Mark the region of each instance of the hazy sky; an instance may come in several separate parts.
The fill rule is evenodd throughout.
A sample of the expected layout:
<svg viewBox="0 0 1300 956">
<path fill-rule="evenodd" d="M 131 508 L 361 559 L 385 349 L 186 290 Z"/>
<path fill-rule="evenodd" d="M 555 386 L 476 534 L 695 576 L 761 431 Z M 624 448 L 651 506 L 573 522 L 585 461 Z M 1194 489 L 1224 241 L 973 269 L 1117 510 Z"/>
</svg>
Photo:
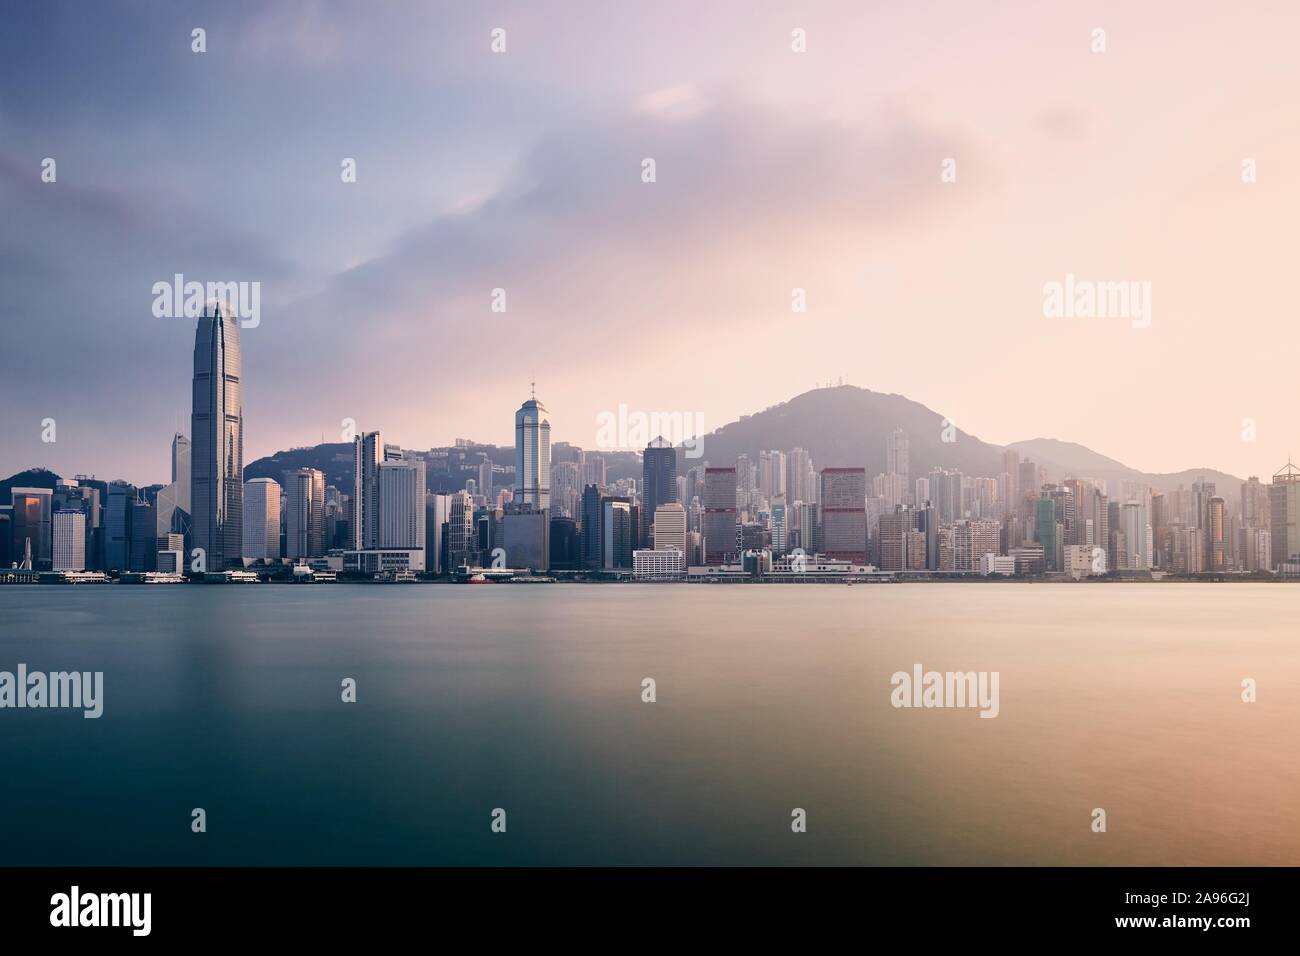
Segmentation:
<svg viewBox="0 0 1300 956">
<path fill-rule="evenodd" d="M 188 428 L 193 320 L 154 318 L 152 284 L 172 277 L 261 282 L 261 325 L 243 331 L 247 458 L 338 437 L 344 417 L 414 449 L 466 437 L 509 444 L 514 411 L 535 376 L 557 439 L 594 446 L 597 414 L 618 408 L 702 413 L 707 430 L 833 379 L 917 399 L 988 442 L 1060 437 L 1152 472 L 1204 466 L 1267 477 L 1299 447 L 1294 279 L 1300 206 L 1300 60 L 1294 53 L 1300 10 L 1293 2 L 1222 3 L 708 2 L 556 3 L 48 3 L 11 5 L 0 41 L 0 424 L 0 475 L 37 465 L 146 482 L 166 480 L 170 433 Z M 1150 327 L 1121 318 L 1046 318 L 1043 287 L 1070 274 L 1084 280 L 1150 282 Z M 490 52 L 492 28 L 506 29 L 506 53 Z M 807 289 L 807 313 L 791 312 L 793 288 Z M 507 313 L 490 311 L 493 288 L 506 289 Z M 41 443 L 42 419 L 56 419 L 57 442 Z M 340 181 L 344 158 L 357 160 L 357 183 Z M 43 158 L 57 160 L 57 182 L 41 182 Z M 193 28 L 205 28 L 207 53 L 191 52 Z M 806 30 L 807 53 L 791 51 L 793 29 Z M 657 182 L 641 182 L 645 157 L 655 159 Z M 1242 183 L 1244 159 L 1255 160 L 1258 182 Z M 956 182 L 941 181 L 944 159 L 956 159 Z M 1105 53 L 1092 52 L 1095 28 L 1105 29 Z"/>
</svg>

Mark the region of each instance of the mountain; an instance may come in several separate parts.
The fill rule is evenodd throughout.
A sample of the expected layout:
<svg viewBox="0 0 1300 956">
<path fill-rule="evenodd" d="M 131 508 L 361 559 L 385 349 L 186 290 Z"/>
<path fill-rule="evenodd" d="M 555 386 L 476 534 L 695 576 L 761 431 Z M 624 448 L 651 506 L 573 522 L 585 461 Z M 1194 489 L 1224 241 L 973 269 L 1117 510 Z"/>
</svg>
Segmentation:
<svg viewBox="0 0 1300 956">
<path fill-rule="evenodd" d="M 804 448 L 818 467 L 865 466 L 868 478 L 885 471 L 886 437 L 898 426 L 909 435 L 910 477 L 920 478 L 936 467 L 956 469 L 970 476 L 996 477 L 1004 471 L 1003 449 L 947 424 L 945 417 L 908 398 L 847 385 L 816 389 L 726 425 L 704 436 L 699 459 L 679 457 L 680 471 L 701 464 L 729 467 L 743 454 L 756 461 L 760 450 Z M 1242 479 L 1212 468 L 1194 469 L 1173 473 L 1144 473 L 1073 442 L 1039 438 L 1006 446 L 1044 467 L 1053 481 L 1073 476 L 1106 480 L 1116 492 L 1119 481 L 1136 481 L 1170 491 L 1202 479 L 1217 483 L 1220 492 L 1231 494 Z M 330 443 L 281 451 L 248 463 L 244 479 L 267 477 L 283 482 L 287 473 L 303 466 L 324 471 L 327 483 L 346 491 L 352 487 L 353 455 L 351 443 Z M 427 457 L 428 489 L 443 492 L 464 488 L 468 478 L 476 478 L 484 455 L 501 468 L 494 481 L 501 487 L 514 483 L 504 470 L 514 467 L 514 448 L 472 444 L 414 452 Z M 608 479 L 641 478 L 639 456 L 633 452 L 605 451 Z M 57 476 L 43 469 L 31 469 L 0 483 L 0 502 L 7 503 L 12 485 L 53 487 Z M 553 448 L 557 461 L 572 455 L 573 448 L 558 441 Z"/>
<path fill-rule="evenodd" d="M 901 395 L 875 392 L 853 386 L 838 386 L 808 391 L 788 401 L 729 424 L 703 437 L 701 459 L 690 464 L 708 463 L 715 466 L 729 466 L 743 453 L 756 461 L 759 450 L 803 448 L 809 452 L 816 467 L 865 466 L 868 478 L 886 470 L 886 436 L 899 426 L 909 435 L 910 476 L 917 479 L 936 467 L 955 468 L 970 476 L 996 476 L 1003 471 L 1003 449 L 946 424 L 945 417 Z"/>
<path fill-rule="evenodd" d="M 42 488 L 55 489 L 59 476 L 47 469 L 38 467 L 15 474 L 6 479 L 0 481 L 0 504 L 7 505 L 12 501 L 11 493 L 12 487 L 31 488 Z"/>
<path fill-rule="evenodd" d="M 1093 451 L 1079 444 L 1052 439 L 1039 438 L 1013 443 L 1007 447 L 1020 452 L 1022 459 L 1029 458 L 1047 469 L 1050 480 L 1059 480 L 1068 476 L 1088 477 L 1106 480 L 1115 488 L 1121 480 L 1134 481 L 1172 491 L 1181 485 L 1190 488 L 1193 482 L 1205 480 L 1215 483 L 1219 492 L 1235 490 L 1242 482 L 1241 478 L 1211 468 L 1191 469 L 1174 473 L 1144 473 Z"/>
</svg>

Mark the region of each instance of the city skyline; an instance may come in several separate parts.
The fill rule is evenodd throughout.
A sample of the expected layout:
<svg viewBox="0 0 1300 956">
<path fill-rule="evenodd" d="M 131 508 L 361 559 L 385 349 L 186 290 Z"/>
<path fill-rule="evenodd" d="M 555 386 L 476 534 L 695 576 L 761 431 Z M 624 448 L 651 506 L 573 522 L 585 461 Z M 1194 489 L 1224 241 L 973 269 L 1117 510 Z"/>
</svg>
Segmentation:
<svg viewBox="0 0 1300 956">
<path fill-rule="evenodd" d="M 1213 4 L 1095 5 L 1088 21 L 1067 10 L 949 10 L 953 30 L 934 32 L 919 6 L 879 17 L 848 3 L 810 10 L 722 3 L 690 11 L 687 38 L 665 18 L 637 25 L 595 4 L 570 21 L 491 4 L 432 15 L 418 7 L 225 10 L 179 4 L 164 11 L 53 6 L 17 10 L 18 27 L 0 39 L 3 193 L 13 226 L 2 247 L 11 266 L 0 316 L 9 330 L 36 324 L 80 346 L 49 362 L 45 335 L 10 334 L 0 396 L 6 410 L 0 469 L 10 474 L 37 462 L 67 474 L 86 467 L 140 481 L 136 463 L 165 459 L 143 436 L 166 430 L 185 402 L 186 373 L 171 357 L 189 325 L 150 314 L 152 285 L 175 275 L 262 283 L 262 322 L 244 333 L 250 406 L 279 410 L 249 421 L 248 446 L 269 451 L 337 432 L 339 420 L 380 421 L 409 448 L 449 444 L 460 432 L 508 445 L 508 432 L 481 395 L 510 395 L 536 375 L 546 382 L 548 406 L 580 445 L 599 412 L 618 407 L 691 409 L 713 427 L 820 383 L 841 379 L 914 398 L 996 445 L 1042 436 L 1077 442 L 1150 473 L 1211 466 L 1242 476 L 1268 474 L 1300 446 L 1289 408 L 1287 351 L 1263 345 L 1288 334 L 1289 217 L 1300 194 L 1298 136 L 1276 121 L 1296 73 L 1280 3 L 1225 22 Z M 1074 280 L 1150 284 L 1150 322 L 1045 315 L 1044 286 Z M 660 333 L 610 362 L 591 362 L 574 344 L 584 329 L 653 327 Z M 753 373 L 721 380 L 689 357 L 730 352 Z M 1220 49 L 1232 67 L 1210 76 L 1188 52 Z M 164 146 L 209 138 L 241 149 L 175 154 Z M 599 90 L 574 79 L 571 61 L 610 69 Z M 1214 370 L 1217 388 L 1173 388 L 1187 370 Z M 122 386 L 121 368 L 149 368 L 149 395 Z M 408 386 L 400 399 L 365 384 L 380 373 Z M 1171 113 L 1161 107 L 1178 96 L 1206 109 Z M 508 52 L 491 52 L 491 29 L 508 30 Z M 40 442 L 45 418 L 59 423 L 57 443 Z M 190 32 L 205 27 L 208 51 L 192 52 Z M 1077 386 L 1056 396 L 1051 387 L 1074 369 Z M 791 30 L 806 30 L 807 52 L 791 51 Z M 160 88 L 147 64 L 161 61 L 171 80 Z M 57 180 L 41 181 L 43 158 L 58 161 Z M 642 159 L 657 160 L 656 181 L 642 182 Z M 1109 39 L 1104 53 L 1090 49 L 1099 23 Z M 1025 401 L 1025 380 L 1053 400 Z M 357 180 L 341 181 L 339 165 L 351 159 Z M 510 348 L 527 328 L 529 349 Z"/>
</svg>

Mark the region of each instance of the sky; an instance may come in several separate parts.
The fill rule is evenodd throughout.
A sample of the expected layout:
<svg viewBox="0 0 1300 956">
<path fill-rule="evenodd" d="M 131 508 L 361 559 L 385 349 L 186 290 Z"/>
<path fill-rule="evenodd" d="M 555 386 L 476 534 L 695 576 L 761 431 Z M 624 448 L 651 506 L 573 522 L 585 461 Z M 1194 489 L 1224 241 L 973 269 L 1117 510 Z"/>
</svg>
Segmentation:
<svg viewBox="0 0 1300 956">
<path fill-rule="evenodd" d="M 1293 2 L 1255 2 L 1249 13 L 1217 3 L 713 2 L 564 3 L 36 3 L 8 10 L 0 48 L 0 475 L 35 466 L 148 483 L 167 480 L 170 434 L 188 430 L 194 320 L 153 316 L 153 283 L 172 279 L 260 282 L 260 324 L 242 331 L 246 462 L 281 449 L 340 439 L 347 418 L 411 449 L 466 439 L 511 444 L 514 412 L 535 382 L 558 440 L 594 447 L 601 415 L 619 409 L 691 415 L 709 430 L 833 380 L 911 397 L 989 443 L 1047 437 L 1076 442 L 1147 472 L 1203 467 L 1268 477 L 1300 449 L 1296 403 L 1295 222 L 1300 211 L 1299 10 Z M 1149 287 L 1150 318 L 1047 314 L 1044 287 L 1067 278 Z M 205 30 L 206 53 L 193 51 L 193 29 Z M 493 312 L 493 289 L 505 289 L 505 312 Z M 55 159 L 55 182 L 42 181 L 44 159 Z M 344 160 L 356 161 L 356 182 L 343 182 Z"/>
</svg>

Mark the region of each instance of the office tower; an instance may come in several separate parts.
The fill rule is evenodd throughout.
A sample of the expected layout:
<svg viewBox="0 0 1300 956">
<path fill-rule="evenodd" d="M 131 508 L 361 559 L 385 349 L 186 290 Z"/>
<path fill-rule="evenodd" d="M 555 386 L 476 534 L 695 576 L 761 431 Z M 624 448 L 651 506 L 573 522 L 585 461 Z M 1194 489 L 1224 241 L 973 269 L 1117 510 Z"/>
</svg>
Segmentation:
<svg viewBox="0 0 1300 956">
<path fill-rule="evenodd" d="M 57 571 L 86 571 L 86 515 L 81 511 L 59 511 L 54 513 L 52 527 L 52 570 Z"/>
<path fill-rule="evenodd" d="M 156 569 L 157 540 L 157 518 L 154 504 L 139 496 L 130 505 L 130 525 L 129 570 L 136 572 L 148 572 Z"/>
<path fill-rule="evenodd" d="M 601 531 L 601 553 L 602 567 L 608 570 L 628 568 L 632 568 L 632 518 L 630 502 L 616 498 L 605 498 L 602 502 Z"/>
<path fill-rule="evenodd" d="M 577 521 L 571 517 L 552 517 L 550 521 L 549 542 L 549 569 L 572 571 L 582 568 L 581 543 Z"/>
<path fill-rule="evenodd" d="M 1049 494 L 1045 493 L 1037 499 L 1036 518 L 1036 540 L 1043 550 L 1045 566 L 1048 571 L 1055 571 L 1060 569 L 1057 561 L 1056 502 Z"/>
<path fill-rule="evenodd" d="M 886 438 L 886 473 L 901 476 L 903 485 L 906 489 L 909 482 L 910 469 L 909 439 L 907 433 L 900 427 L 896 427 Z"/>
<path fill-rule="evenodd" d="M 243 435 L 241 387 L 241 360 L 238 319 L 222 303 L 210 303 L 197 322 L 193 360 L 193 400 L 191 437 L 191 523 L 193 547 L 203 550 L 208 570 L 218 570 L 240 562 L 242 547 Z"/>
<path fill-rule="evenodd" d="M 263 561 L 278 561 L 280 557 L 280 507 L 281 489 L 279 483 L 269 478 L 257 478 L 245 482 L 244 491 L 243 557 Z"/>
<path fill-rule="evenodd" d="M 821 473 L 820 504 L 824 553 L 830 558 L 848 561 L 855 564 L 865 564 L 867 558 L 866 479 L 865 468 L 824 468 Z"/>
<path fill-rule="evenodd" d="M 155 499 L 156 537 L 155 549 L 160 550 L 170 534 L 177 533 L 186 536 L 191 535 L 191 456 L 192 452 L 190 440 L 182 434 L 174 433 L 171 445 L 171 482 L 159 490 Z"/>
<path fill-rule="evenodd" d="M 880 570 L 889 571 L 900 571 L 908 569 L 908 538 L 913 529 L 913 514 L 900 506 L 895 506 L 892 511 L 880 515 L 877 532 Z"/>
<path fill-rule="evenodd" d="M 507 566 L 541 573 L 550 569 L 550 533 L 551 517 L 548 511 L 529 510 L 521 512 L 507 512 L 501 517 L 500 532 L 500 546 L 505 550 Z"/>
<path fill-rule="evenodd" d="M 493 488 L 494 484 L 493 477 L 493 463 L 485 453 L 480 453 L 481 459 L 478 469 L 478 485 L 480 492 L 486 500 L 491 500 L 494 493 Z"/>
<path fill-rule="evenodd" d="M 188 514 L 191 510 L 191 468 L 192 448 L 190 439 L 179 432 L 174 434 L 171 447 L 171 483 L 176 486 L 176 505 Z"/>
<path fill-rule="evenodd" d="M 676 475 L 677 461 L 676 449 L 661 436 L 646 446 L 643 455 L 643 479 L 641 497 L 641 539 L 649 542 L 652 522 L 659 506 L 677 501 Z"/>
<path fill-rule="evenodd" d="M 424 550 L 426 530 L 425 523 L 425 462 L 417 459 L 406 460 L 389 459 L 379 465 L 379 549 Z"/>
<path fill-rule="evenodd" d="M 13 510 L 12 505 L 0 505 L 0 569 L 9 569 L 15 564 L 13 546 Z"/>
<path fill-rule="evenodd" d="M 679 503 L 674 502 L 660 505 L 655 510 L 653 522 L 653 550 L 679 550 L 683 555 L 687 555 L 687 517 L 685 508 Z"/>
<path fill-rule="evenodd" d="M 472 500 L 464 491 L 451 493 L 448 509 L 447 538 L 448 564 L 452 570 L 471 563 L 477 564 L 477 550 L 474 528 L 474 508 Z"/>
<path fill-rule="evenodd" d="M 1285 563 L 1290 563 L 1300 557 L 1300 471 L 1289 460 L 1287 465 L 1274 475 L 1269 490 L 1269 503 L 1272 558 L 1273 569 L 1277 570 Z"/>
<path fill-rule="evenodd" d="M 286 530 L 285 557 L 300 561 L 324 555 L 323 540 L 323 518 L 325 483 L 324 474 L 317 469 L 300 468 L 287 475 L 285 524 Z"/>
<path fill-rule="evenodd" d="M 352 503 L 352 550 L 372 550 L 378 548 L 379 533 L 378 470 L 383 459 L 385 447 L 380 430 L 358 434 L 354 439 L 354 473 Z"/>
<path fill-rule="evenodd" d="M 399 444 L 389 443 L 383 443 L 383 462 L 399 462 L 404 460 L 404 453 Z"/>
<path fill-rule="evenodd" d="M 48 571 L 52 569 L 52 506 L 53 492 L 49 488 L 15 487 L 11 489 L 12 513 L 12 552 L 21 563 L 29 545 L 32 559 L 31 570 Z"/>
<path fill-rule="evenodd" d="M 707 467 L 705 471 L 703 528 L 705 554 L 704 561 L 706 565 L 721 564 L 736 554 L 738 549 L 737 472 L 736 468 Z"/>
<path fill-rule="evenodd" d="M 556 517 L 577 517 L 579 513 L 582 487 L 581 482 L 581 466 L 578 461 L 553 461 L 552 468 L 551 495 L 551 514 Z"/>
<path fill-rule="evenodd" d="M 117 571 L 127 571 L 130 567 L 129 562 L 131 530 L 131 507 L 136 495 L 134 487 L 123 481 L 115 480 L 108 484 L 105 509 L 104 546 L 104 570 Z"/>
<path fill-rule="evenodd" d="M 585 567 L 592 569 L 601 567 L 601 513 L 602 487 L 589 482 L 583 489 L 581 502 L 580 525 L 582 562 Z"/>
<path fill-rule="evenodd" d="M 550 449 L 550 424 L 546 418 L 547 410 L 536 400 L 535 395 L 521 405 L 515 416 L 515 504 L 523 509 L 549 511 L 551 466 Z"/>
<path fill-rule="evenodd" d="M 87 516 L 84 525 L 85 533 L 84 552 L 85 570 L 100 570 L 99 541 L 102 524 L 101 488 L 107 487 L 102 483 L 80 475 L 75 479 L 59 479 L 53 492 L 52 511 L 56 514 L 60 511 L 78 511 Z M 0 542 L 6 540 L 0 534 Z M 11 539 L 7 544 L 12 547 Z M 0 567 L 7 566 L 0 562 Z"/>
<path fill-rule="evenodd" d="M 433 574 L 442 574 L 446 572 L 446 541 L 445 526 L 449 519 L 450 505 L 450 496 L 445 494 L 425 493 L 425 570 Z"/>
</svg>

